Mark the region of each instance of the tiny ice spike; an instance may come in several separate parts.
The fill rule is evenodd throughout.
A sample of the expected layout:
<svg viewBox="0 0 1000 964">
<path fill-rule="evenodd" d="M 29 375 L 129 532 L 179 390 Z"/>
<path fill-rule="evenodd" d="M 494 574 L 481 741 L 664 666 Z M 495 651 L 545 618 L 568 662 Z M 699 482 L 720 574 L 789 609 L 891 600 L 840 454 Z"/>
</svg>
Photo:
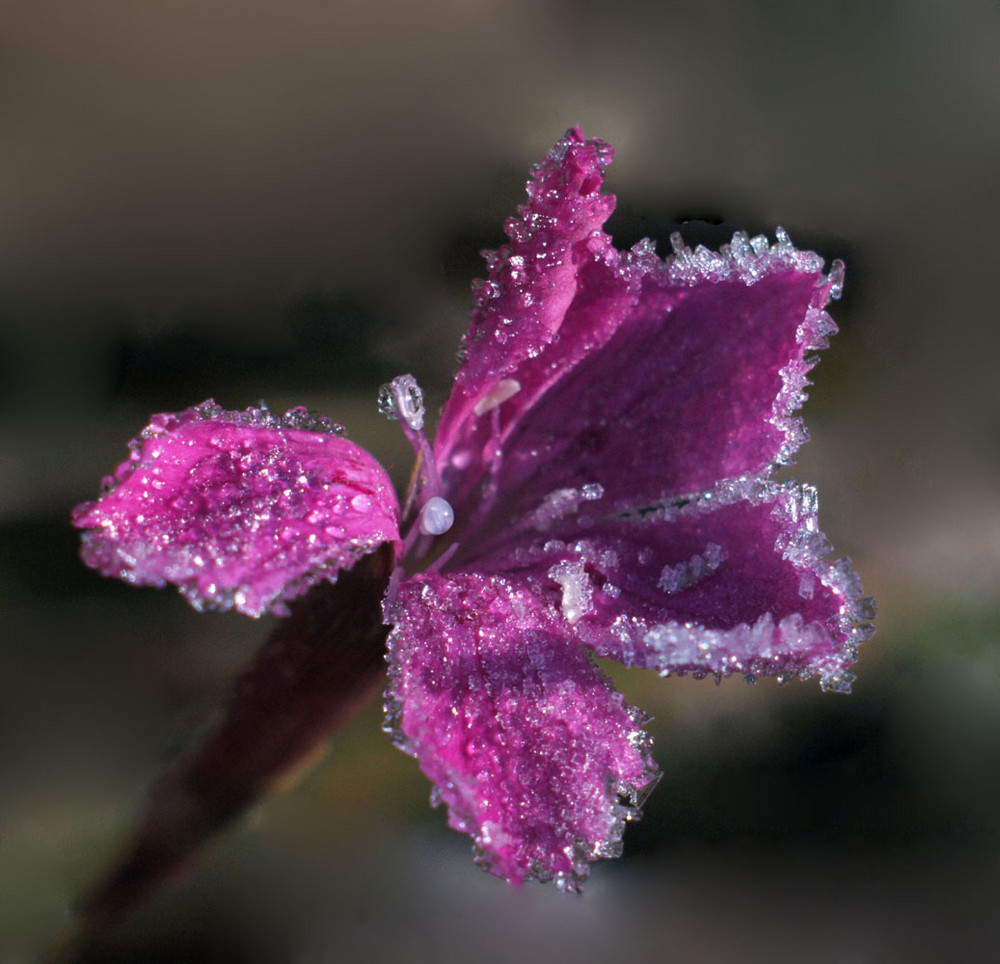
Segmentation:
<svg viewBox="0 0 1000 964">
<path fill-rule="evenodd" d="M 286 601 L 388 542 L 398 565 L 382 607 L 389 632 L 385 728 L 436 785 L 432 798 L 447 804 L 451 826 L 473 837 L 478 862 L 508 881 L 554 880 L 564 889 L 579 890 L 594 860 L 619 853 L 622 831 L 658 778 L 640 712 L 628 706 L 592 662 L 597 655 L 668 675 L 818 678 L 824 690 L 849 691 L 858 643 L 871 636 L 874 611 L 847 559 L 828 561 L 813 488 L 771 479 L 775 465 L 789 463 L 807 434 L 798 416 L 814 354 L 837 328 L 823 309 L 843 283 L 838 261 L 826 276 L 819 256 L 796 250 L 780 228 L 775 243 L 738 234 L 718 252 L 688 248 L 674 235 L 672 255 L 661 261 L 648 241 L 620 252 L 602 229 L 615 203 L 601 188 L 613 150 L 573 128 L 532 172 L 527 201 L 505 225 L 508 243 L 487 256 L 488 278 L 479 286 L 461 361 L 433 446 L 423 434 L 422 394 L 412 376 L 400 376 L 380 392 L 380 408 L 398 421 L 419 455 L 401 515 L 384 471 L 362 449 L 297 414 L 227 413 L 209 405 L 153 420 L 98 501 L 79 507 L 73 522 L 86 530 L 84 560 L 106 574 L 145 584 L 175 583 L 194 604 L 281 613 Z"/>
</svg>

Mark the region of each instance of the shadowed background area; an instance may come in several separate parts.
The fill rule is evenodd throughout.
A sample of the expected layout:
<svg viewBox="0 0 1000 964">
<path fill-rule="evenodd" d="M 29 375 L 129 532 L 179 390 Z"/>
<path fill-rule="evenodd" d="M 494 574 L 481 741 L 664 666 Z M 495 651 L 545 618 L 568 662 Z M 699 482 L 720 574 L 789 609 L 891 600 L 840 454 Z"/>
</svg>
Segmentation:
<svg viewBox="0 0 1000 964">
<path fill-rule="evenodd" d="M 226 408 L 304 403 L 333 417 L 405 482 L 410 460 L 400 432 L 375 412 L 377 385 L 403 371 L 417 375 L 434 409 L 445 399 L 483 248 L 500 244 L 502 219 L 521 201 L 528 168 L 574 122 L 617 147 L 607 185 L 620 201 L 608 228 L 622 247 L 650 235 L 664 252 L 670 230 L 716 246 L 738 229 L 772 233 L 781 224 L 798 245 L 847 262 L 846 296 L 831 309 L 842 330 L 817 370 L 806 414 L 813 438 L 789 475 L 818 484 L 825 530 L 880 601 L 879 635 L 864 647 L 853 697 L 822 695 L 817 684 L 745 686 L 616 674 L 629 699 L 654 714 L 655 755 L 665 775 L 617 863 L 598 865 L 582 902 L 536 886 L 515 893 L 472 866 L 467 840 L 447 830 L 414 763 L 387 745 L 376 705 L 336 736 L 319 769 L 222 840 L 197 872 L 166 890 L 101 952 L 102 961 L 297 961 L 637 959 L 866 961 L 966 959 L 1000 945 L 995 909 L 1000 819 L 1000 402 L 993 278 L 1000 255 L 1000 13 L 991 2 L 701 3 L 493 0 L 390 2 L 219 0 L 153 3 L 7 2 L 0 12 L 0 516 L 0 962 L 30 960 L 65 922 L 68 906 L 123 843 L 149 781 L 208 725 L 231 676 L 267 632 L 266 621 L 194 614 L 174 592 L 138 591 L 100 579 L 80 564 L 68 511 L 96 490 L 152 411 L 174 411 L 213 395 Z"/>
</svg>

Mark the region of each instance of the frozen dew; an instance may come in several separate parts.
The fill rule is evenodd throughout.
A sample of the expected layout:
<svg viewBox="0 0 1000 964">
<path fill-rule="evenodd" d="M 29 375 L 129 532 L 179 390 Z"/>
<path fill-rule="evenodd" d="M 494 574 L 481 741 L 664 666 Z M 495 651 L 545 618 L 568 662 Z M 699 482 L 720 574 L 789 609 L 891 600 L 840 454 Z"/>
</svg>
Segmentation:
<svg viewBox="0 0 1000 964">
<path fill-rule="evenodd" d="M 377 405 L 379 413 L 391 420 L 397 420 L 395 397 L 391 383 L 385 383 L 380 386 L 377 395 Z"/>
<path fill-rule="evenodd" d="M 587 573 L 582 559 L 560 561 L 548 571 L 548 576 L 562 587 L 562 596 L 560 607 L 567 621 L 574 624 L 592 609 L 593 586 Z"/>
<path fill-rule="evenodd" d="M 823 261 L 815 253 L 796 250 L 783 228 L 776 228 L 776 242 L 771 246 L 763 234 L 750 239 L 744 231 L 735 233 L 729 244 L 724 244 L 717 253 L 700 244 L 693 252 L 685 243 L 679 232 L 674 232 L 670 238 L 673 254 L 666 260 L 666 267 L 672 282 L 692 286 L 705 282 L 721 282 L 735 277 L 749 285 L 774 272 L 791 269 L 808 271 L 821 269 Z"/>
<path fill-rule="evenodd" d="M 776 622 L 771 613 L 765 613 L 753 623 L 741 623 L 728 628 L 712 628 L 689 621 L 668 621 L 652 624 L 641 618 L 619 617 L 611 627 L 611 633 L 620 643 L 620 651 L 631 665 L 641 665 L 656 671 L 662 676 L 691 675 L 697 680 L 712 675 L 717 679 L 737 675 L 758 679 L 766 675 L 777 676 L 787 680 L 820 675 L 822 690 L 832 692 L 847 692 L 854 677 L 846 670 L 845 657 L 853 659 L 857 653 L 830 653 L 828 631 L 817 621 L 808 622 L 795 612 Z"/>
<path fill-rule="evenodd" d="M 669 594 L 677 593 L 694 585 L 713 573 L 718 569 L 727 556 L 726 550 L 714 543 L 708 543 L 702 553 L 696 554 L 686 561 L 676 565 L 663 566 L 658 583 L 658 588 Z"/>
<path fill-rule="evenodd" d="M 828 279 L 830 286 L 829 295 L 831 299 L 838 299 L 842 296 L 845 270 L 844 262 L 839 259 L 835 259 L 832 263 L 829 273 Z"/>
<path fill-rule="evenodd" d="M 556 490 L 548 494 L 528 517 L 529 521 L 538 529 L 546 529 L 554 523 L 573 515 L 583 503 L 600 500 L 604 495 L 604 488 L 598 483 L 588 483 L 578 489 L 570 487 Z"/>
<path fill-rule="evenodd" d="M 805 571 L 800 578 L 798 592 L 803 599 L 812 599 L 815 594 L 817 580 L 815 574 L 811 571 Z"/>
<path fill-rule="evenodd" d="M 441 535 L 450 530 L 454 522 L 454 510 L 448 501 L 436 496 L 429 499 L 422 508 L 420 516 L 420 530 L 422 534 L 436 536 Z"/>
<path fill-rule="evenodd" d="M 850 694 L 852 689 L 852 685 L 856 678 L 856 674 L 846 670 L 843 669 L 826 673 L 821 676 L 820 683 L 821 691 L 825 693 L 830 692 L 837 693 Z"/>
<path fill-rule="evenodd" d="M 321 414 L 312 412 L 304 406 L 297 406 L 287 410 L 278 420 L 278 427 L 282 429 L 291 429 L 344 437 L 346 432 L 343 426 L 328 417 Z"/>
</svg>

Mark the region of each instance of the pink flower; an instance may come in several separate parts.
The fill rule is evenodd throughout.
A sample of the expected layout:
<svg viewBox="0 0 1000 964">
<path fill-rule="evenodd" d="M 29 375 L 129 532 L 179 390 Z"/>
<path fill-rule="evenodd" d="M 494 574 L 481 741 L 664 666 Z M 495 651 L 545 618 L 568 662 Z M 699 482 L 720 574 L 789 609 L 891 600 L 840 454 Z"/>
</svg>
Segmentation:
<svg viewBox="0 0 1000 964">
<path fill-rule="evenodd" d="M 487 257 L 489 276 L 479 288 L 463 358 L 432 447 L 423 433 L 423 398 L 411 375 L 396 379 L 380 393 L 383 410 L 398 420 L 419 454 L 418 469 L 401 511 L 382 467 L 329 422 L 295 408 L 281 418 L 261 409 L 229 414 L 211 403 L 152 420 L 98 501 L 77 507 L 73 523 L 85 529 L 83 559 L 97 570 L 139 584 L 175 584 L 196 607 L 285 614 L 287 602 L 388 543 L 397 563 L 383 604 L 388 636 L 387 728 L 397 745 L 417 758 L 455 828 L 472 836 L 480 864 L 508 881 L 541 878 L 577 890 L 595 859 L 618 854 L 623 829 L 658 778 L 641 713 L 626 704 L 592 662 L 596 655 L 669 675 L 819 678 L 824 690 L 848 691 L 857 644 L 870 636 L 873 611 L 847 561 L 823 561 L 830 548 L 818 527 L 814 489 L 771 480 L 774 466 L 788 463 L 807 435 L 797 416 L 814 356 L 835 328 L 823 307 L 840 292 L 842 266 L 824 276 L 818 255 L 797 251 L 779 229 L 776 243 L 739 234 L 718 253 L 687 249 L 675 235 L 673 255 L 660 261 L 647 241 L 621 253 L 602 230 L 615 201 L 600 191 L 611 148 L 573 129 L 533 171 L 526 204 L 504 226 L 510 242 Z"/>
</svg>

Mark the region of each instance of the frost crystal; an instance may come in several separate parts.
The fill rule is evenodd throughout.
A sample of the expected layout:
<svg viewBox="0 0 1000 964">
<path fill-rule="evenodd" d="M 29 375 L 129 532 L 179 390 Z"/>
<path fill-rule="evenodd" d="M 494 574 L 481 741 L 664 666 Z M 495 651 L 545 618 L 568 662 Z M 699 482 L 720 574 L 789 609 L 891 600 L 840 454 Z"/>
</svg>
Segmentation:
<svg viewBox="0 0 1000 964">
<path fill-rule="evenodd" d="M 723 547 L 710 542 L 702 553 L 693 555 L 689 560 L 674 566 L 668 565 L 662 569 L 657 586 L 666 593 L 675 593 L 688 588 L 717 570 L 727 555 Z"/>
<path fill-rule="evenodd" d="M 554 491 L 545 496 L 541 503 L 528 517 L 530 523 L 540 530 L 548 529 L 555 523 L 565 519 L 576 513 L 583 503 L 597 501 L 603 497 L 603 487 L 596 483 L 589 483 L 578 488 L 565 488 Z"/>
<path fill-rule="evenodd" d="M 581 560 L 569 560 L 558 563 L 549 570 L 548 576 L 562 587 L 562 596 L 560 604 L 561 611 L 570 624 L 574 624 L 591 610 L 593 587 L 585 570 L 585 563 Z"/>
</svg>

